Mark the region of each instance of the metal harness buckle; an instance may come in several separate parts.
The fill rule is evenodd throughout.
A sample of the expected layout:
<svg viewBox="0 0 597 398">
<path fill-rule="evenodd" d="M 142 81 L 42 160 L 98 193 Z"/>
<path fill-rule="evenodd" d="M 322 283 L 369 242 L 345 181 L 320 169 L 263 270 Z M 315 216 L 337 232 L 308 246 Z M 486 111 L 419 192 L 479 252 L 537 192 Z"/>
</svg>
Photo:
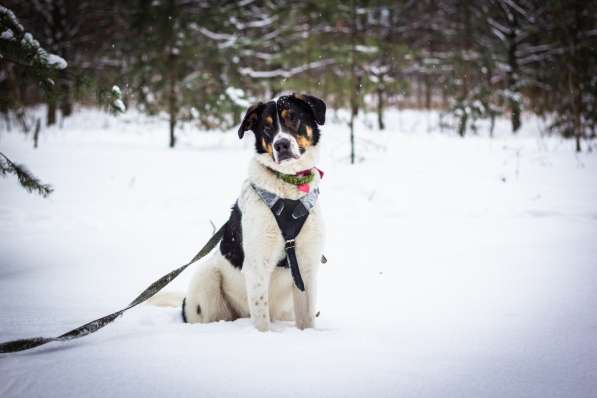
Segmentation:
<svg viewBox="0 0 597 398">
<path fill-rule="evenodd" d="M 288 250 L 292 248 L 295 248 L 295 239 L 292 239 L 285 242 L 285 249 Z"/>
</svg>

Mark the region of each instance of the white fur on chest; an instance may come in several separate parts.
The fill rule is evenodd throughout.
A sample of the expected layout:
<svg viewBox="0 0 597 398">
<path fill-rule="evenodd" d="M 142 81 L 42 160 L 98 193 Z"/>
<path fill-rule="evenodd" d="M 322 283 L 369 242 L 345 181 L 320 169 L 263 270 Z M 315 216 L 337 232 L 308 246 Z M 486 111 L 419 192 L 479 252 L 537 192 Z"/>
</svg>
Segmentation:
<svg viewBox="0 0 597 398">
<path fill-rule="evenodd" d="M 243 249 L 246 253 L 256 251 L 261 252 L 258 256 L 264 262 L 270 263 L 270 267 L 284 258 L 284 239 L 273 215 L 270 209 L 257 194 L 251 185 L 252 184 L 273 193 L 282 198 L 296 200 L 302 198 L 305 194 L 296 187 L 281 180 L 257 160 L 253 160 L 249 167 L 249 178 L 244 182 L 238 202 L 242 215 Z M 296 239 L 297 251 L 306 252 L 311 246 L 315 250 L 321 250 L 323 243 L 323 224 L 319 205 L 318 203 L 312 208 L 306 222 Z M 315 177 L 310 186 L 312 190 L 318 186 L 320 179 L 319 174 L 315 172 Z"/>
</svg>

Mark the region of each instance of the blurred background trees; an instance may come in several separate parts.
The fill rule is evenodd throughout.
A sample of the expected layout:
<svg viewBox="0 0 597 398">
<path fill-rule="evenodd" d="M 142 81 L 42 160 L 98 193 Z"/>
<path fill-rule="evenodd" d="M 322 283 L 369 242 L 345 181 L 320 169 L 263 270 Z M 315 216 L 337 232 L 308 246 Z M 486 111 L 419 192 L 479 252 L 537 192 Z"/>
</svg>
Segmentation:
<svg viewBox="0 0 597 398">
<path fill-rule="evenodd" d="M 46 126 L 70 116 L 77 105 L 92 106 L 117 83 L 128 106 L 153 115 L 163 115 L 169 122 L 170 147 L 176 144 L 176 127 L 189 122 L 206 129 L 226 129 L 238 123 L 245 108 L 254 100 L 273 97 L 284 91 L 309 92 L 324 98 L 331 108 L 350 110 L 350 127 L 361 110 L 375 112 L 378 129 L 385 129 L 384 112 L 388 107 L 434 109 L 451 116 L 453 129 L 463 136 L 477 131 L 477 121 L 486 119 L 492 133 L 494 119 L 499 115 L 509 118 L 513 134 L 522 127 L 522 112 L 532 112 L 547 119 L 550 132 L 577 139 L 577 150 L 582 150 L 582 139 L 594 138 L 597 115 L 597 1 L 570 0 L 434 0 L 400 1 L 369 0 L 296 2 L 287 0 L 254 1 L 168 0 L 101 1 L 83 0 L 8 0 L 1 4 L 13 11 L 44 48 L 68 61 L 68 69 L 53 71 L 50 84 L 40 90 L 39 71 L 10 56 L 10 32 L 17 33 L 5 21 L 0 23 L 0 111 L 7 126 L 18 125 L 29 106 L 42 103 L 47 104 Z"/>
</svg>

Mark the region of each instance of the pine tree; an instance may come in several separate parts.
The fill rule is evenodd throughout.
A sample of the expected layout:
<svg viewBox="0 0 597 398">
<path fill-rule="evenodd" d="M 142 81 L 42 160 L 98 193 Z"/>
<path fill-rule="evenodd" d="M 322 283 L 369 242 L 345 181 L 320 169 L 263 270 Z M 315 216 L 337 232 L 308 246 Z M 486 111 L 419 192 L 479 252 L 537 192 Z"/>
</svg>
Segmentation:
<svg viewBox="0 0 597 398">
<path fill-rule="evenodd" d="M 31 34 L 25 31 L 13 12 L 5 7 L 0 6 L 0 59 L 14 63 L 36 77 L 44 86 L 47 90 L 51 90 L 53 84 L 54 71 L 66 68 L 67 64 L 65 60 L 58 56 L 47 52 Z M 16 163 L 0 152 L 0 174 L 4 177 L 9 174 L 15 174 L 23 188 L 30 192 L 36 192 L 46 198 L 52 191 L 51 187 L 42 183 L 29 172 L 25 166 Z"/>
<path fill-rule="evenodd" d="M 593 2 L 573 1 L 567 4 L 556 2 L 550 5 L 547 14 L 548 37 L 552 40 L 548 51 L 549 57 L 543 59 L 556 67 L 552 67 L 546 75 L 547 81 L 558 94 L 554 107 L 555 114 L 550 128 L 559 132 L 566 137 L 574 137 L 576 151 L 581 153 L 582 147 L 581 142 L 591 130 L 594 136 L 597 123 L 597 79 L 594 74 L 597 69 L 597 41 L 595 37 L 595 27 L 597 23 L 597 5 Z"/>
</svg>

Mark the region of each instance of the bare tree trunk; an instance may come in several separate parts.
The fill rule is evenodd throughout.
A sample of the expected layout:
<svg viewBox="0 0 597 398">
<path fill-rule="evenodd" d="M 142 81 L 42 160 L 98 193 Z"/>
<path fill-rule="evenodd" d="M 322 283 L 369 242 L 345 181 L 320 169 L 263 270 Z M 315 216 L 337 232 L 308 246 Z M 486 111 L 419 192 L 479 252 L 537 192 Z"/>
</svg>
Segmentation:
<svg viewBox="0 0 597 398">
<path fill-rule="evenodd" d="M 48 93 L 46 125 L 49 126 L 56 124 L 56 115 L 57 111 L 56 100 L 54 97 L 54 93 Z"/>
<path fill-rule="evenodd" d="M 432 103 L 433 89 L 432 83 L 433 77 L 429 69 L 425 74 L 425 105 L 427 110 L 431 110 Z M 427 42 L 428 56 L 433 57 L 435 53 L 435 38 L 432 30 L 429 34 Z M 427 2 L 426 10 L 430 15 L 434 15 L 437 11 L 437 7 L 436 2 L 432 0 Z"/>
<path fill-rule="evenodd" d="M 359 89 L 358 85 L 359 85 L 356 74 L 356 9 L 355 0 L 351 0 L 351 5 L 351 58 L 351 93 L 350 97 L 351 107 L 351 115 L 349 124 L 350 128 L 350 139 L 351 149 L 350 160 L 351 164 L 355 164 L 355 150 L 354 129 L 354 125 L 358 110 L 357 90 Z"/>
<path fill-rule="evenodd" d="M 62 117 L 68 117 L 72 115 L 73 109 L 73 91 L 72 82 L 67 80 L 66 81 L 67 77 L 63 77 L 64 81 L 62 85 L 62 92 L 60 108 L 61 108 Z"/>
<path fill-rule="evenodd" d="M 430 77 L 427 73 L 424 78 L 425 92 L 425 108 L 430 111 L 431 107 L 432 89 L 431 84 Z"/>
<path fill-rule="evenodd" d="M 471 5 L 469 1 L 465 0 L 463 3 L 464 10 L 463 11 L 463 25 L 461 33 L 462 48 L 465 53 L 469 52 L 472 46 L 472 39 L 471 16 Z M 470 63 L 467 58 L 463 53 L 463 61 L 464 65 L 463 72 L 462 97 L 465 101 L 468 96 L 469 90 L 470 68 Z"/>
<path fill-rule="evenodd" d="M 466 136 L 465 135 L 468 117 L 468 113 L 464 109 L 463 112 L 460 118 L 458 130 L 459 135 L 462 137 Z"/>
<path fill-rule="evenodd" d="M 422 80 L 423 80 L 420 75 L 418 75 L 416 81 L 416 105 L 418 109 L 422 109 L 424 106 L 424 102 L 423 85 Z"/>
<path fill-rule="evenodd" d="M 495 120 L 496 116 L 494 111 L 490 111 L 490 127 L 489 132 L 490 138 L 493 138 L 494 136 Z"/>
<path fill-rule="evenodd" d="M 582 92 L 577 87 L 575 98 L 575 114 L 574 118 L 575 130 L 576 152 L 582 152 L 581 143 L 581 138 L 584 134 L 583 133 L 583 128 L 581 119 L 582 109 Z"/>
<path fill-rule="evenodd" d="M 169 99 L 168 103 L 169 121 L 169 132 L 170 136 L 169 147 L 172 148 L 176 145 L 175 129 L 177 121 L 176 91 L 175 73 L 172 68 L 170 72 L 169 83 Z"/>
<path fill-rule="evenodd" d="M 578 49 L 579 41 L 579 33 L 583 27 L 581 19 L 581 6 L 579 2 L 575 2 L 574 13 L 574 28 L 572 32 L 572 56 L 570 61 L 572 70 L 571 77 L 571 81 L 572 85 L 571 90 L 574 97 L 573 102 L 575 139 L 576 141 L 576 152 L 582 152 L 581 139 L 584 135 L 582 120 L 583 109 L 581 77 L 579 76 L 582 72 L 582 64 L 583 60 L 579 59 Z"/>
<path fill-rule="evenodd" d="M 41 128 L 41 119 L 39 118 L 37 118 L 36 123 L 36 125 L 33 138 L 34 140 L 34 148 L 37 148 L 38 146 L 39 135 Z"/>
<path fill-rule="evenodd" d="M 378 124 L 379 130 L 383 130 L 385 129 L 385 125 L 383 120 L 384 104 L 384 93 L 383 86 L 379 85 L 377 91 L 377 110 Z M 379 77 L 381 78 L 379 79 L 383 79 L 383 75 Z"/>
<path fill-rule="evenodd" d="M 468 101 L 469 91 L 470 65 L 466 55 L 469 51 L 472 45 L 471 42 L 471 8 L 470 1 L 466 0 L 461 3 L 462 24 L 460 35 L 462 63 L 462 82 L 459 102 L 462 112 L 459 123 L 458 134 L 462 137 L 464 137 L 466 133 L 468 115 L 466 103 Z"/>
<path fill-rule="evenodd" d="M 510 96 L 509 97 L 509 105 L 511 112 L 511 120 L 512 132 L 515 133 L 521 128 L 521 108 L 519 100 L 517 83 L 519 68 L 516 52 L 517 52 L 517 42 L 518 20 L 516 13 L 513 9 L 511 15 L 508 39 L 508 59 L 509 69 L 507 73 L 507 84 Z"/>
<path fill-rule="evenodd" d="M 176 145 L 175 127 L 176 128 L 178 112 L 176 91 L 177 65 L 177 56 L 174 50 L 176 41 L 175 32 L 171 23 L 169 26 L 169 43 L 167 47 L 168 81 L 169 88 L 168 99 L 169 127 L 169 147 L 172 148 Z M 174 0 L 170 0 L 169 7 L 172 11 L 175 6 Z"/>
</svg>

